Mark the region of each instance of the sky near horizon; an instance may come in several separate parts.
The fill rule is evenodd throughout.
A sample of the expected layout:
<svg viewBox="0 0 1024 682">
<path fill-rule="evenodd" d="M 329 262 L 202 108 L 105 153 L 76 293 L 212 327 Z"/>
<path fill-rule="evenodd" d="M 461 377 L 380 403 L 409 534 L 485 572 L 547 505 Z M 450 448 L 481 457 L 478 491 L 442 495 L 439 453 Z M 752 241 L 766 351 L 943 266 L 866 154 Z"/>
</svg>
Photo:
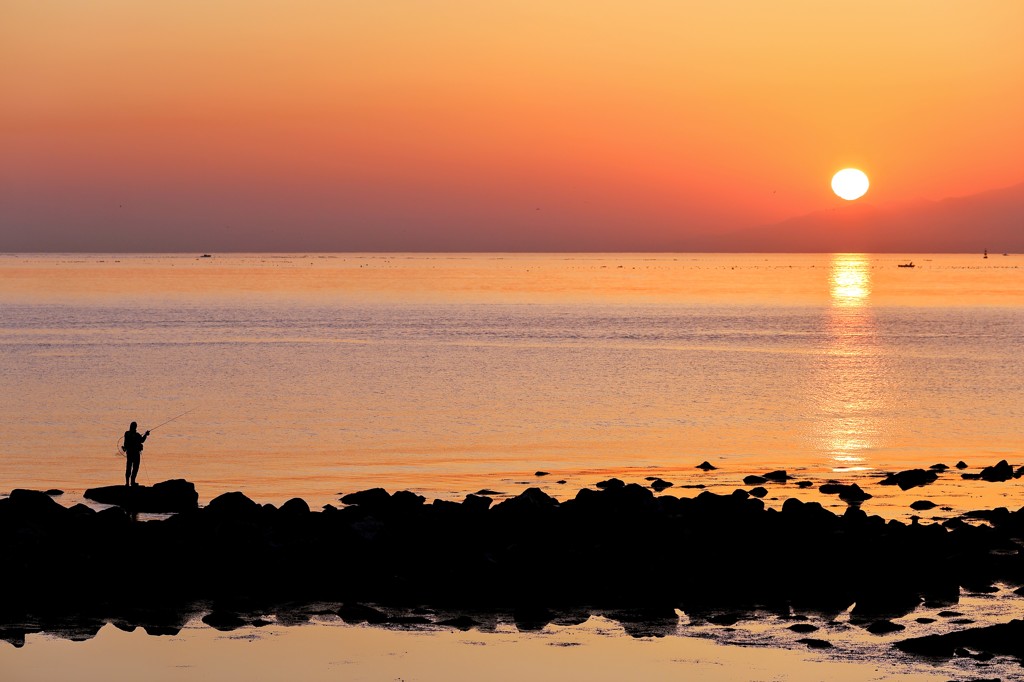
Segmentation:
<svg viewBox="0 0 1024 682">
<path fill-rule="evenodd" d="M 770 223 L 841 204 L 828 185 L 833 172 L 850 165 L 865 170 L 873 184 L 864 200 L 881 205 L 972 194 L 1024 181 L 1024 3 L 1013 0 L 964 1 L 599 1 L 264 1 L 4 0 L 0 8 L 0 250 L 685 250 L 688 237 Z"/>
</svg>

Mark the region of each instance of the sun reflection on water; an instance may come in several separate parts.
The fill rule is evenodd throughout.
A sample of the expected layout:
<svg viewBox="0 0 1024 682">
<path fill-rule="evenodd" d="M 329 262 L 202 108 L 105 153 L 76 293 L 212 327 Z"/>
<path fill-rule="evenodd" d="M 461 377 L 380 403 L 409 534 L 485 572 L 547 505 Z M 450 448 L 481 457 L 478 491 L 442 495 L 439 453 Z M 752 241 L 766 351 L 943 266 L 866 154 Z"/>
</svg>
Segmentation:
<svg viewBox="0 0 1024 682">
<path fill-rule="evenodd" d="M 830 305 L 825 314 L 826 344 L 820 382 L 822 420 L 819 435 L 819 445 L 831 460 L 833 469 L 838 472 L 871 469 L 867 454 L 879 445 L 882 433 L 878 417 L 882 408 L 881 386 L 879 378 L 884 372 L 877 336 L 876 321 L 870 305 L 872 286 L 869 260 L 866 256 L 855 254 L 841 254 L 833 257 L 829 279 L 830 291 Z"/>
</svg>

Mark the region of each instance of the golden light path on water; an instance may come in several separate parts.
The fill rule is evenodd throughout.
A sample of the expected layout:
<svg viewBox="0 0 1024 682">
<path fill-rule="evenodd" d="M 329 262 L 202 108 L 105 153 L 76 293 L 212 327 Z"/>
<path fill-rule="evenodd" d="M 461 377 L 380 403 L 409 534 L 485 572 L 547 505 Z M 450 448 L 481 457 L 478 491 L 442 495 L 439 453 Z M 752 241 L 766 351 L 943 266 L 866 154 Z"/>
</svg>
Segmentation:
<svg viewBox="0 0 1024 682">
<path fill-rule="evenodd" d="M 882 435 L 878 419 L 884 398 L 879 379 L 883 372 L 883 355 L 879 345 L 875 319 L 870 305 L 872 288 L 870 261 L 866 256 L 859 254 L 839 254 L 832 257 L 829 280 L 831 301 L 826 313 L 825 330 L 827 341 L 822 373 L 818 378 L 822 391 L 821 401 L 823 417 L 818 446 L 832 461 L 832 468 L 838 472 L 871 469 L 867 454 L 878 445 Z"/>
</svg>

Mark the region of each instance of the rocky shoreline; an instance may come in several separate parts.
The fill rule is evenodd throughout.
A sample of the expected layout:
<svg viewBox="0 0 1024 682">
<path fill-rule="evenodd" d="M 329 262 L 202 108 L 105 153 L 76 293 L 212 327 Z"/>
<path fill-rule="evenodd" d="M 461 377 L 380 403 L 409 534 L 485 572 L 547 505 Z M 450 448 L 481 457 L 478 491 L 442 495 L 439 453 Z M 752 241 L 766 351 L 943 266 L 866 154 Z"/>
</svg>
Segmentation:
<svg viewBox="0 0 1024 682">
<path fill-rule="evenodd" d="M 225 629 L 260 624 L 259 613 L 287 613 L 298 604 L 334 604 L 328 610 L 349 622 L 476 627 L 483 613 L 508 613 L 522 630 L 602 613 L 624 624 L 631 634 L 659 634 L 678 623 L 677 610 L 727 627 L 730 614 L 759 609 L 782 614 L 821 613 L 826 618 L 850 610 L 850 620 L 869 633 L 893 632 L 904 627 L 891 621 L 921 608 L 957 605 L 962 590 L 986 593 L 997 583 L 1024 584 L 1024 511 L 982 510 L 940 523 L 904 523 L 866 514 L 856 504 L 859 488 L 830 491 L 852 498 L 844 514 L 835 514 L 816 503 L 789 498 L 774 510 L 743 489 L 727 496 L 703 492 L 694 497 L 656 496 L 648 487 L 612 479 L 561 502 L 534 487 L 499 503 L 485 495 L 469 495 L 460 503 L 374 489 L 343 496 L 344 506 L 313 511 L 297 497 L 279 507 L 259 504 L 236 492 L 227 493 L 198 508 L 193 484 L 178 480 L 139 490 L 120 488 L 120 504 L 142 511 L 149 490 L 193 500 L 166 520 L 140 522 L 118 505 L 98 512 L 82 504 L 67 509 L 42 492 L 18 490 L 0 502 L 0 533 L 6 593 L 0 609 L 0 637 L 19 645 L 27 632 L 46 630 L 85 634 L 107 621 L 126 629 L 141 626 L 156 634 L 173 632 L 200 611 L 209 625 Z M 998 654 L 1024 658 L 1019 620 L 998 629 L 975 628 L 917 639 L 909 628 L 897 647 L 916 654 L 940 656 Z M 804 644 L 822 648 L 829 643 L 815 634 Z"/>
</svg>

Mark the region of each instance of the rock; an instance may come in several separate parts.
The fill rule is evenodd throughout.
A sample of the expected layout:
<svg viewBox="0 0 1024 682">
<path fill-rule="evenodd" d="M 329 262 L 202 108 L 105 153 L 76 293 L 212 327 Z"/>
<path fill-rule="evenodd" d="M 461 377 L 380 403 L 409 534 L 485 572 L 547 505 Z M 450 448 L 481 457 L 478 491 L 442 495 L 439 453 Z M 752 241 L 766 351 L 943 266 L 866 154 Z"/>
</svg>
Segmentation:
<svg viewBox="0 0 1024 682">
<path fill-rule="evenodd" d="M 475 495 L 480 496 L 492 496 L 504 494 L 502 493 L 485 488 L 476 492 Z"/>
<path fill-rule="evenodd" d="M 491 505 L 493 501 L 491 497 L 476 495 L 470 494 L 472 495 L 467 495 L 462 504 L 462 508 L 469 512 L 486 512 Z"/>
<path fill-rule="evenodd" d="M 932 635 L 904 640 L 895 643 L 896 647 L 905 652 L 920 655 L 950 658 L 960 649 L 972 650 L 989 654 L 1014 656 L 1019 659 L 1024 658 L 1024 620 L 1012 620 L 1006 623 L 957 631 L 939 635 Z"/>
<path fill-rule="evenodd" d="M 389 509 L 394 512 L 399 513 L 408 513 L 413 511 L 422 507 L 425 501 L 425 497 L 406 490 L 395 492 L 391 497 Z"/>
<path fill-rule="evenodd" d="M 806 645 L 811 648 L 818 649 L 829 649 L 834 648 L 832 644 L 826 640 L 814 638 L 803 638 L 796 641 Z"/>
<path fill-rule="evenodd" d="M 222 494 L 210 501 L 206 508 L 208 512 L 232 516 L 251 515 L 256 513 L 260 510 L 261 506 L 240 492 L 236 491 Z"/>
<path fill-rule="evenodd" d="M 807 480 L 803 480 L 798 482 L 797 483 L 798 488 L 803 489 L 809 488 L 813 486 L 812 482 Z"/>
<path fill-rule="evenodd" d="M 493 511 L 501 513 L 534 514 L 553 510 L 559 506 L 558 501 L 538 488 L 528 488 L 518 496 L 506 500 L 495 506 Z"/>
<path fill-rule="evenodd" d="M 612 478 L 607 480 L 602 481 L 595 484 L 595 487 L 602 490 L 609 489 L 619 489 L 624 487 L 625 483 L 621 480 L 617 478 Z"/>
<path fill-rule="evenodd" d="M 658 478 L 651 482 L 650 487 L 657 492 L 661 492 L 663 490 L 673 486 L 674 484 L 659 478 Z"/>
<path fill-rule="evenodd" d="M 750 493 L 744 490 L 740 489 L 736 489 L 731 493 L 731 497 L 742 500 L 746 499 L 750 497 Z"/>
<path fill-rule="evenodd" d="M 705 471 L 709 471 L 718 469 L 713 465 L 708 462 L 709 461 L 705 461 L 695 467 Z"/>
<path fill-rule="evenodd" d="M 804 634 L 817 631 L 819 628 L 813 624 L 807 623 L 796 623 L 787 627 L 788 629 L 794 632 Z"/>
<path fill-rule="evenodd" d="M 348 494 L 342 497 L 340 501 L 347 505 L 356 505 L 362 508 L 370 510 L 375 510 L 389 507 L 391 496 L 384 488 L 373 488 Z"/>
<path fill-rule="evenodd" d="M 16 508 L 23 514 L 33 516 L 48 517 L 58 514 L 62 514 L 68 510 L 52 499 L 49 495 L 42 491 L 23 489 L 13 489 L 8 498 L 9 503 Z"/>
<path fill-rule="evenodd" d="M 518 630 L 523 631 L 535 631 L 543 629 L 546 626 L 555 618 L 554 613 L 547 608 L 535 606 L 522 606 L 515 609 L 513 613 L 513 619 Z"/>
<path fill-rule="evenodd" d="M 302 515 L 310 513 L 310 509 L 307 503 L 302 498 L 292 498 L 285 502 L 280 508 L 280 512 L 284 514 L 297 515 Z"/>
<path fill-rule="evenodd" d="M 387 614 L 373 607 L 356 603 L 351 604 L 344 604 L 338 609 L 337 614 L 344 622 L 351 624 L 356 624 L 365 622 L 371 624 L 381 624 L 387 622 L 389 618 Z"/>
<path fill-rule="evenodd" d="M 52 497 L 60 496 L 64 494 L 64 491 L 59 489 L 50 489 L 44 492 Z"/>
<path fill-rule="evenodd" d="M 565 479 L 561 479 L 556 481 L 556 484 L 563 485 L 567 483 L 567 482 Z"/>
<path fill-rule="evenodd" d="M 767 479 L 765 477 L 756 475 L 747 475 L 743 480 L 744 484 L 749 485 L 759 485 L 767 482 Z"/>
<path fill-rule="evenodd" d="M 464 615 L 457 616 L 458 617 L 437 621 L 437 625 L 452 627 L 464 631 L 480 626 L 479 622 L 468 616 Z"/>
<path fill-rule="evenodd" d="M 763 487 L 755 487 L 749 491 L 749 494 L 754 497 L 759 499 L 764 497 L 768 494 L 768 490 Z"/>
<path fill-rule="evenodd" d="M 827 495 L 837 495 L 845 489 L 845 485 L 835 481 L 829 481 L 819 486 L 818 491 Z"/>
<path fill-rule="evenodd" d="M 949 469 L 949 467 L 942 463 L 938 463 L 930 466 L 929 468 L 933 470 L 941 472 Z"/>
<path fill-rule="evenodd" d="M 945 618 L 950 618 L 959 617 L 963 615 L 961 612 L 950 610 L 945 610 L 936 614 L 940 617 Z"/>
<path fill-rule="evenodd" d="M 428 625 L 433 624 L 433 621 L 426 617 L 421 615 L 397 615 L 389 618 L 387 622 L 390 624 L 401 625 Z"/>
<path fill-rule="evenodd" d="M 720 614 L 716 614 L 708 617 L 707 621 L 713 624 L 723 626 L 734 626 L 740 619 L 740 615 L 735 613 L 724 613 Z"/>
<path fill-rule="evenodd" d="M 931 509 L 937 506 L 935 503 L 928 500 L 919 500 L 910 504 L 911 509 L 922 511 Z"/>
<path fill-rule="evenodd" d="M 955 466 L 958 469 L 962 469 L 960 470 L 967 468 L 968 466 L 966 463 L 961 460 L 957 462 Z"/>
<path fill-rule="evenodd" d="M 839 493 L 840 499 L 850 503 L 858 503 L 872 498 L 873 496 L 867 493 L 860 488 L 858 484 L 855 483 L 844 487 Z"/>
<path fill-rule="evenodd" d="M 985 467 L 980 474 L 981 479 L 990 482 L 999 482 L 1009 480 L 1014 477 L 1014 469 L 1008 464 L 1006 460 L 1002 460 L 995 465 L 989 467 Z"/>
<path fill-rule="evenodd" d="M 777 470 L 764 474 L 764 478 L 768 481 L 778 483 L 784 483 L 793 477 L 788 476 L 786 470 Z"/>
<path fill-rule="evenodd" d="M 882 485 L 898 485 L 903 491 L 915 487 L 927 485 L 937 480 L 938 474 L 934 471 L 919 469 L 912 469 L 893 474 L 891 473 L 879 483 Z"/>
<path fill-rule="evenodd" d="M 198 494 L 193 483 L 180 479 L 174 479 L 158 483 L 152 486 L 128 486 L 118 485 L 87 489 L 84 494 L 85 498 L 101 503 L 115 505 L 132 512 L 145 512 L 162 513 L 187 511 L 198 507 Z"/>
<path fill-rule="evenodd" d="M 541 477 L 550 475 L 549 472 L 543 471 L 536 471 L 534 475 L 537 477 Z"/>
<path fill-rule="evenodd" d="M 936 618 L 924 617 L 920 617 L 915 619 L 917 623 L 922 624 L 930 624 L 936 622 Z"/>
<path fill-rule="evenodd" d="M 246 621 L 241 618 L 237 615 L 232 613 L 217 611 L 213 611 L 202 617 L 202 622 L 219 631 L 231 631 L 242 627 L 246 625 Z"/>
<path fill-rule="evenodd" d="M 889 620 L 876 620 L 866 627 L 865 629 L 869 632 L 876 635 L 881 635 L 904 630 L 905 626 L 901 624 L 893 622 Z"/>
</svg>

